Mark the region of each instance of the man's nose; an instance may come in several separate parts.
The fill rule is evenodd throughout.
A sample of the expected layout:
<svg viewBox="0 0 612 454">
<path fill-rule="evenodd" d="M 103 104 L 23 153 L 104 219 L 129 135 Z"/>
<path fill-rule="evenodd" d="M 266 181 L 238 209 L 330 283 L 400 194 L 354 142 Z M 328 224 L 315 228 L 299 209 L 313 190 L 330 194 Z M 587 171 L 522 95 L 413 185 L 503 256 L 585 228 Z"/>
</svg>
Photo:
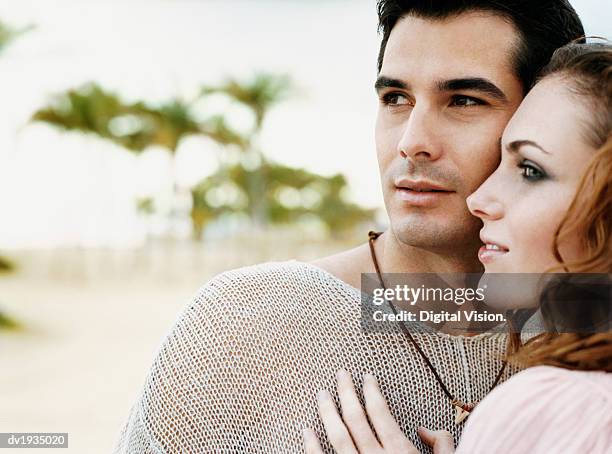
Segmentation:
<svg viewBox="0 0 612 454">
<path fill-rule="evenodd" d="M 489 179 L 468 197 L 466 201 L 471 214 L 484 220 L 489 220 L 489 221 L 501 219 L 504 213 L 503 205 L 500 201 L 493 197 L 491 192 L 489 190 Z"/>
<path fill-rule="evenodd" d="M 433 161 L 438 159 L 442 153 L 440 142 L 440 138 L 443 133 L 440 128 L 433 127 L 436 121 L 434 112 L 424 104 L 420 105 L 417 104 L 404 124 L 402 134 L 397 146 L 397 150 L 402 158 L 409 158 L 412 160 L 429 160 Z"/>
</svg>

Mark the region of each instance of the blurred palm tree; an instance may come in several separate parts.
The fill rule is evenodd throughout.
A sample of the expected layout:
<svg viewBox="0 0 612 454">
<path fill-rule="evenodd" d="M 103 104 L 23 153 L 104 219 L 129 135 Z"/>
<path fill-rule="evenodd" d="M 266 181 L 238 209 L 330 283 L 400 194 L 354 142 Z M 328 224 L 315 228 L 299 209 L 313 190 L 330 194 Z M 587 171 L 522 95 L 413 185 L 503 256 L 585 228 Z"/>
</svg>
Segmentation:
<svg viewBox="0 0 612 454">
<path fill-rule="evenodd" d="M 11 330 L 19 328 L 20 325 L 17 322 L 12 319 L 7 315 L 0 311 L 0 330 Z"/>
<path fill-rule="evenodd" d="M 200 239 L 203 228 L 210 220 L 227 213 L 241 213 L 249 218 L 255 227 L 261 228 L 271 223 L 289 223 L 308 215 L 317 217 L 335 233 L 360 220 L 371 219 L 372 213 L 346 201 L 342 195 L 347 182 L 340 174 L 329 178 L 269 162 L 262 152 L 259 144 L 260 136 L 266 117 L 270 110 L 289 96 L 292 90 L 292 83 L 288 77 L 261 73 L 245 83 L 230 78 L 218 86 L 203 87 L 199 96 L 192 102 L 175 99 L 163 104 L 153 105 L 143 102 L 126 103 L 116 95 L 93 83 L 59 94 L 46 106 L 33 114 L 32 121 L 40 121 L 63 129 L 89 133 L 119 145 L 136 154 L 153 145 L 163 146 L 174 156 L 182 140 L 191 135 L 204 135 L 223 145 L 235 145 L 240 151 L 239 163 L 224 166 L 217 172 L 190 190 L 192 204 L 191 215 L 194 237 Z M 240 133 L 231 128 L 223 115 L 215 115 L 202 120 L 195 115 L 193 105 L 203 97 L 213 94 L 221 94 L 246 107 L 253 113 L 253 127 L 246 133 Z M 244 205 L 238 206 L 215 203 L 213 195 L 225 190 L 242 195 Z M 320 203 L 301 206 L 291 206 L 291 189 L 303 192 L 313 199 L 315 193 L 319 193 Z M 150 215 L 155 206 L 151 200 L 139 200 L 136 207 L 144 215 Z M 232 185 L 239 188 L 233 192 Z M 175 191 L 179 190 L 175 182 Z"/>
<path fill-rule="evenodd" d="M 89 83 L 79 88 L 70 90 L 55 97 L 49 105 L 36 111 L 32 116 L 32 121 L 41 121 L 66 130 L 75 130 L 86 133 L 90 133 L 113 142 L 135 153 L 139 153 L 149 146 L 157 145 L 165 148 L 174 155 L 181 141 L 191 135 L 204 135 L 224 144 L 244 145 L 244 139 L 229 127 L 222 117 L 215 116 L 202 121 L 197 120 L 193 114 L 191 103 L 177 99 L 155 106 L 149 105 L 143 102 L 126 103 L 114 93 L 105 90 L 95 83 Z"/>
<path fill-rule="evenodd" d="M 278 75 L 266 73 L 256 73 L 252 79 L 243 82 L 230 78 L 217 86 L 205 86 L 201 89 L 203 95 L 218 93 L 223 94 L 251 109 L 255 119 L 253 129 L 255 133 L 259 133 L 262 128 L 265 117 L 271 108 L 290 97 L 294 90 L 291 78 L 287 75 Z"/>
<path fill-rule="evenodd" d="M 0 53 L 9 45 L 17 39 L 17 38 L 33 29 L 34 27 L 33 25 L 29 25 L 24 27 L 18 28 L 13 27 L 1 21 L 0 22 Z"/>
<path fill-rule="evenodd" d="M 8 25 L 0 20 L 0 53 L 6 49 L 6 47 L 15 41 L 15 39 L 34 28 L 32 25 L 20 28 L 16 28 Z M 8 259 L 0 256 L 0 274 L 14 271 L 15 267 L 14 263 Z M 0 310 L 0 329 L 5 328 L 13 328 L 17 326 L 15 322 L 11 320 L 8 316 L 4 314 Z"/>
<path fill-rule="evenodd" d="M 174 157 L 182 140 L 193 135 L 201 135 L 206 136 L 223 145 L 245 146 L 245 139 L 231 128 L 222 116 L 212 116 L 203 120 L 198 119 L 193 112 L 193 103 L 178 99 L 174 99 L 162 104 L 153 105 L 143 102 L 126 103 L 116 94 L 106 90 L 93 82 L 78 88 L 56 95 L 49 105 L 36 111 L 32 116 L 32 121 L 40 121 L 65 130 L 71 130 L 91 134 L 110 141 L 138 154 L 148 147 L 155 145 L 165 148 Z M 175 197 L 185 188 L 179 188 L 173 169 L 172 173 Z"/>
<path fill-rule="evenodd" d="M 0 273 L 4 273 L 13 271 L 15 269 L 15 265 L 10 260 L 6 258 L 0 257 Z"/>
<path fill-rule="evenodd" d="M 266 206 L 269 201 L 265 196 L 266 188 L 273 182 L 266 178 L 265 165 L 265 159 L 260 147 L 260 137 L 265 118 L 271 109 L 291 96 L 294 90 L 293 84 L 289 76 L 264 73 L 256 73 L 250 80 L 242 81 L 231 78 L 216 86 L 204 86 L 201 91 L 203 96 L 214 94 L 222 94 L 248 108 L 254 116 L 253 127 L 246 137 L 246 142 L 243 147 L 245 152 L 244 161 L 250 163 L 251 171 L 246 174 L 247 180 L 247 185 L 246 189 L 249 195 L 249 215 L 256 228 L 263 228 L 270 222 L 269 211 Z M 194 198 L 194 207 L 196 202 Z"/>
<path fill-rule="evenodd" d="M 19 327 L 19 325 L 5 313 L 0 308 L 0 330 L 7 329 L 15 329 Z M 0 274 L 8 273 L 14 271 L 15 267 L 13 263 L 6 258 L 0 257 Z"/>
<path fill-rule="evenodd" d="M 328 177 L 264 160 L 261 166 L 256 169 L 247 168 L 239 163 L 223 168 L 203 181 L 192 189 L 194 204 L 194 227 L 196 237 L 201 236 L 202 230 L 208 221 L 228 215 L 250 216 L 249 207 L 253 205 L 255 196 L 265 199 L 266 219 L 273 224 L 289 224 L 314 221 L 322 223 L 333 236 L 338 236 L 364 222 L 369 222 L 373 219 L 375 210 L 362 208 L 346 200 L 347 181 L 343 175 L 339 174 Z M 251 192 L 250 182 L 254 172 L 260 173 L 267 183 L 263 195 Z"/>
</svg>

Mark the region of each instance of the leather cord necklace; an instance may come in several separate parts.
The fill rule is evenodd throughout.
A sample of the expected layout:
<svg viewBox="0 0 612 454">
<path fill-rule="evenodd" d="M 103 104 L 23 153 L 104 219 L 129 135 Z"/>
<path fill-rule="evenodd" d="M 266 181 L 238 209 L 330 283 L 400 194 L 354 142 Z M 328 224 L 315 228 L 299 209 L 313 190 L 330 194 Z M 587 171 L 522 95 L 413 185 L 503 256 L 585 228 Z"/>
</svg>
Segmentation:
<svg viewBox="0 0 612 454">
<path fill-rule="evenodd" d="M 404 323 L 400 323 L 401 329 L 422 358 L 432 373 L 442 389 L 445 395 L 448 397 L 456 411 L 455 416 L 455 424 L 461 424 L 467 418 L 478 402 L 465 403 L 458 399 L 450 392 L 437 371 L 421 347 L 416 341 Z M 381 287 L 386 291 L 386 287 L 378 263 L 374 247 L 374 242 L 383 232 L 378 232 L 370 231 L 368 235 L 369 239 L 369 245 L 372 259 Z M 489 391 L 490 392 L 494 389 L 499 382 L 502 376 L 506 366 L 506 361 L 503 361 L 502 365 Z M 397 311 L 395 307 L 388 299 L 387 301 L 392 311 L 397 316 Z"/>
</svg>

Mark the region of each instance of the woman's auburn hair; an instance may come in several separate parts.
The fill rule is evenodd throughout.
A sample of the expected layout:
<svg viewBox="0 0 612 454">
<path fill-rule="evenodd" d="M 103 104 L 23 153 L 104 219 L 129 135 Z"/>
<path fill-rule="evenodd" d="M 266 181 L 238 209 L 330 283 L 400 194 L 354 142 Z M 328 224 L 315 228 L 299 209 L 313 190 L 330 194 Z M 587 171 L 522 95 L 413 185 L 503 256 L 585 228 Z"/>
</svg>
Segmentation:
<svg viewBox="0 0 612 454">
<path fill-rule="evenodd" d="M 574 273 L 612 273 L 612 46 L 608 44 L 586 44 L 570 44 L 556 51 L 549 64 L 543 71 L 541 78 L 561 76 L 569 85 L 573 93 L 589 103 L 593 118 L 586 131 L 586 139 L 598 149 L 585 170 L 573 200 L 555 234 L 552 251 L 560 264 L 559 269 Z M 521 346 L 520 333 L 510 333 L 509 360 L 522 366 L 548 365 L 577 370 L 600 370 L 612 372 L 612 331 L 596 333 L 544 333 L 536 336 Z M 578 238 L 585 253 L 578 261 L 566 262 L 560 252 L 560 244 L 567 238 Z"/>
</svg>

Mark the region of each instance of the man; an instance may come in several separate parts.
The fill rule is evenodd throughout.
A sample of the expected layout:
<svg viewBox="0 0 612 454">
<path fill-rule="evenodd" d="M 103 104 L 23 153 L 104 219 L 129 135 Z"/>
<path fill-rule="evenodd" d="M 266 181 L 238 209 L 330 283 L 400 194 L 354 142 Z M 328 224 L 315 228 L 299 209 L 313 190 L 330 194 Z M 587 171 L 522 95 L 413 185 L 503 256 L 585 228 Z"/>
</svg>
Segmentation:
<svg viewBox="0 0 612 454">
<path fill-rule="evenodd" d="M 461 431 L 449 393 L 464 402 L 477 402 L 489 391 L 499 372 L 507 338 L 502 334 L 483 334 L 472 337 L 436 333 L 414 336 L 444 385 L 444 389 L 417 349 L 400 333 L 370 333 L 360 329 L 360 274 L 376 272 L 368 244 L 309 264 L 298 262 L 269 263 L 224 273 L 208 282 L 181 316 L 163 344 L 122 435 L 117 452 L 301 452 L 301 429 L 312 426 L 323 436 L 315 395 L 319 389 L 334 389 L 336 370 L 346 369 L 358 383 L 365 372 L 375 375 L 401 428 L 419 449 L 426 451 L 415 433 L 418 426 L 449 430 L 457 440 Z M 379 57 L 376 90 L 381 101 L 376 127 L 376 145 L 386 208 L 391 228 L 373 243 L 381 272 L 478 272 L 479 222 L 468 214 L 465 198 L 494 170 L 499 160 L 499 141 L 504 127 L 533 81 L 534 76 L 558 47 L 585 34 L 572 6 L 563 0 L 465 1 L 448 2 L 379 0 L 378 11 L 383 38 Z"/>
</svg>

